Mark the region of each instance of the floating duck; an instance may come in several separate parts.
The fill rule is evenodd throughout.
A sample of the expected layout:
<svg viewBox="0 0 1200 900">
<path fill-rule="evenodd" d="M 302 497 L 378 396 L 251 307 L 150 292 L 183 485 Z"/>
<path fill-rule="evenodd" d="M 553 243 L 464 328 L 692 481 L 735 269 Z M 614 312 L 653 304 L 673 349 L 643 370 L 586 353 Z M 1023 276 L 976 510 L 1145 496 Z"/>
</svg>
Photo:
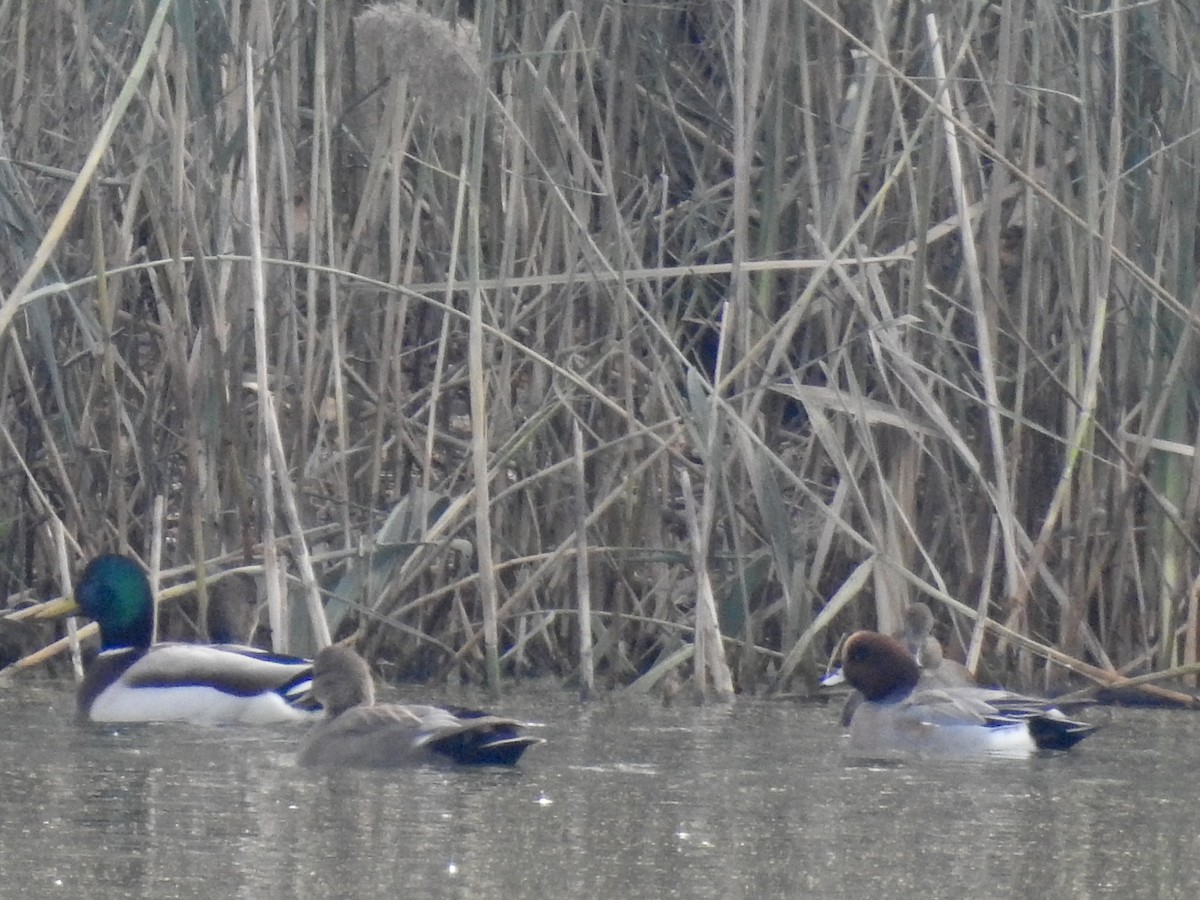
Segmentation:
<svg viewBox="0 0 1200 900">
<path fill-rule="evenodd" d="M 134 722 L 167 721 L 201 724 L 261 724 L 311 720 L 321 712 L 311 693 L 312 662 L 236 644 L 209 645 L 152 642 L 154 601 L 146 575 L 140 564 L 123 555 L 110 554 L 95 558 L 86 566 L 72 597 L 65 597 L 42 610 L 40 619 L 82 613 L 99 625 L 101 649 L 89 665 L 78 691 L 79 717 L 98 722 Z"/>
<path fill-rule="evenodd" d="M 323 649 L 314 660 L 313 694 L 326 710 L 326 718 L 315 726 L 305 740 L 297 758 L 300 765 L 315 767 L 397 767 L 431 761 L 451 762 L 466 765 L 515 765 L 527 748 L 543 740 L 520 733 L 523 722 L 474 710 L 423 705 L 374 704 L 374 687 L 367 663 L 350 647 L 335 645 Z"/>
<path fill-rule="evenodd" d="M 921 671 L 919 687 L 949 687 L 972 686 L 976 683 L 968 668 L 957 661 L 945 658 L 941 644 L 933 634 L 934 616 L 928 605 L 920 601 L 911 603 L 903 612 L 901 629 L 893 635 L 916 661 Z M 849 727 L 854 713 L 863 698 L 861 693 L 854 691 L 846 699 L 840 720 L 843 727 Z"/>
<path fill-rule="evenodd" d="M 863 754 L 911 753 L 940 755 L 994 752 L 1016 754 L 1039 750 L 1067 750 L 1096 730 L 1094 725 L 1069 719 L 1049 701 L 1005 691 L 966 685 L 922 686 L 918 663 L 899 640 L 876 632 L 860 631 L 850 636 L 843 647 L 841 670 L 825 682 L 834 684 L 840 676 L 864 696 L 849 722 L 851 748 Z"/>
</svg>

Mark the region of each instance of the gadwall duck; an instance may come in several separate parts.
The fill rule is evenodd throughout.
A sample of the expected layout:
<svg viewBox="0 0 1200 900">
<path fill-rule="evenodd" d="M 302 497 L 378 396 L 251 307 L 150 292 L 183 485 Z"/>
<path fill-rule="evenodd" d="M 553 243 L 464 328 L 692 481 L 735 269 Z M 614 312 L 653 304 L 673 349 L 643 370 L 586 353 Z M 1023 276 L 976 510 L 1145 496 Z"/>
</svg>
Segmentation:
<svg viewBox="0 0 1200 900">
<path fill-rule="evenodd" d="M 466 765 L 514 765 L 528 747 L 543 741 L 520 733 L 523 722 L 479 711 L 423 705 L 374 704 L 374 688 L 367 662 L 350 647 L 334 645 L 321 650 L 314 661 L 314 695 L 326 710 L 326 716 L 305 739 L 298 756 L 299 765 L 317 767 L 396 767 L 433 761 L 446 761 Z"/>
</svg>

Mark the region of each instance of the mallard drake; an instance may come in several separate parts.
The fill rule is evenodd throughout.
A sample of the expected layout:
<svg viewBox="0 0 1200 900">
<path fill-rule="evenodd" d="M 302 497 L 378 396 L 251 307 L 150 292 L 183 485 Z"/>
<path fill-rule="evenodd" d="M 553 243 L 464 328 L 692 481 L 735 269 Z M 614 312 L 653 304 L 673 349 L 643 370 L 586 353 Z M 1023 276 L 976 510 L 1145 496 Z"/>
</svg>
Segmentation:
<svg viewBox="0 0 1200 900">
<path fill-rule="evenodd" d="M 178 643 L 152 643 L 154 601 L 145 572 L 137 562 L 123 555 L 110 554 L 94 558 L 84 570 L 73 595 L 49 605 L 38 617 L 58 617 L 81 612 L 99 625 L 101 649 L 89 666 L 77 693 L 79 717 L 100 722 L 174 721 L 201 724 L 262 724 L 313 719 L 320 711 L 311 694 L 312 663 L 302 658 L 280 655 L 237 644 L 209 645 Z"/>
<path fill-rule="evenodd" d="M 321 650 L 314 661 L 313 693 L 326 711 L 326 718 L 315 726 L 304 742 L 297 758 L 300 765 L 314 767 L 396 767 L 424 762 L 445 761 L 467 765 L 514 765 L 528 747 L 543 740 L 518 733 L 524 723 L 480 711 L 422 705 L 374 704 L 374 688 L 367 662 L 350 647 L 334 645 Z"/>
<path fill-rule="evenodd" d="M 923 687 L 920 670 L 914 658 L 899 640 L 876 632 L 860 631 L 850 636 L 843 647 L 841 675 L 865 697 L 854 711 L 850 724 L 851 747 L 863 754 L 907 753 L 941 755 L 966 755 L 991 752 L 1007 754 L 1027 753 L 1036 750 L 1067 750 L 1096 730 L 1096 726 L 1069 719 L 1049 701 L 999 690 L 970 686 Z"/>
</svg>

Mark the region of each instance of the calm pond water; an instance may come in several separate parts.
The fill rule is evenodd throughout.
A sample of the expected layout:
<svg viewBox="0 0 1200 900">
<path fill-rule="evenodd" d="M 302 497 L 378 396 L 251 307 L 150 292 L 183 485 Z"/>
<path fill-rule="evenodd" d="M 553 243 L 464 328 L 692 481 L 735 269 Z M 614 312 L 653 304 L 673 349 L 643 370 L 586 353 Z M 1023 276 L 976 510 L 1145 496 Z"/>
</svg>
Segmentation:
<svg viewBox="0 0 1200 900">
<path fill-rule="evenodd" d="M 1073 753 L 1022 759 L 868 765 L 847 760 L 835 702 L 826 708 L 743 699 L 731 707 L 662 707 L 649 700 L 622 698 L 582 705 L 558 690 L 516 688 L 497 709 L 541 721 L 547 744 L 532 749 L 516 771 L 410 770 L 396 772 L 306 771 L 293 764 L 300 730 L 206 729 L 163 725 L 107 727 L 76 725 L 70 686 L 20 682 L 0 688 L 0 895 L 15 897 L 649 897 L 1200 897 L 1200 788 L 1193 773 L 1200 750 L 1200 719 L 1190 713 L 1094 709 L 1091 718 L 1108 724 Z"/>
</svg>

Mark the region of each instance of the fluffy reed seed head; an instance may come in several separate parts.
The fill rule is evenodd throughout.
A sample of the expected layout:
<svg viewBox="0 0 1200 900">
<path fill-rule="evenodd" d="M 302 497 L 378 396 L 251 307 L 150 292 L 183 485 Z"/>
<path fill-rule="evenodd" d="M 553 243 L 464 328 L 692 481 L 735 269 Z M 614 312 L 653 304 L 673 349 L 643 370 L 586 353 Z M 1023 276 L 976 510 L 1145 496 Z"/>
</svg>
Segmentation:
<svg viewBox="0 0 1200 900">
<path fill-rule="evenodd" d="M 355 26 L 358 43 L 358 74 L 363 84 L 375 83 L 385 78 L 406 78 L 409 96 L 420 102 L 433 125 L 457 127 L 468 118 L 484 75 L 480 69 L 478 37 L 471 23 L 461 22 L 456 27 L 406 2 L 377 4 L 356 16 Z"/>
</svg>

